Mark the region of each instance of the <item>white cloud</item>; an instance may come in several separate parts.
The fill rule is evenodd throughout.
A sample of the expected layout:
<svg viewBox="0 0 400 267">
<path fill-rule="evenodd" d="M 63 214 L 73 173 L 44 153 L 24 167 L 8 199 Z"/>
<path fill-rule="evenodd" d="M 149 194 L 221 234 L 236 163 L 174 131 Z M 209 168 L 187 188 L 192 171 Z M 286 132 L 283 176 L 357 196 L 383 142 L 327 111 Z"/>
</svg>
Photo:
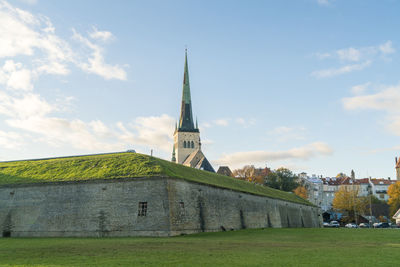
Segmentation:
<svg viewBox="0 0 400 267">
<path fill-rule="evenodd" d="M 205 123 L 200 124 L 200 128 L 209 128 L 213 126 L 209 123 L 205 122 Z"/>
<path fill-rule="evenodd" d="M 400 103 L 400 85 L 388 87 L 381 91 L 373 94 L 356 96 L 344 98 L 342 100 L 345 109 L 351 110 L 362 109 L 387 110 L 385 111 L 396 112 L 398 109 L 398 103 Z"/>
<path fill-rule="evenodd" d="M 108 80 L 113 79 L 126 80 L 126 74 L 125 70 L 121 67 L 117 65 L 112 65 L 105 63 L 103 53 L 104 53 L 102 48 L 81 35 L 74 30 L 73 31 L 73 38 L 89 48 L 91 50 L 90 57 L 87 57 L 86 62 L 81 61 L 76 64 L 81 68 L 81 69 L 90 73 L 94 73 Z"/>
<path fill-rule="evenodd" d="M 29 133 L 30 141 L 45 143 L 54 146 L 65 146 L 88 151 L 111 151 L 120 150 L 126 147 L 128 143 L 123 140 L 128 135 L 138 137 L 134 140 L 139 143 L 148 137 L 148 144 L 151 138 L 146 135 L 147 126 L 144 119 L 137 122 L 142 128 L 124 132 L 117 126 L 107 125 L 98 119 L 86 122 L 76 118 L 69 119 L 55 116 L 54 113 L 65 111 L 65 107 L 55 100 L 51 104 L 44 98 L 34 91 L 34 83 L 42 75 L 68 75 L 70 71 L 70 65 L 75 64 L 87 72 L 94 73 L 108 79 L 126 79 L 126 73 L 120 66 L 107 64 L 104 58 L 104 48 L 74 31 L 74 37 L 79 39 L 85 45 L 85 49 L 81 49 L 62 39 L 55 33 L 55 29 L 49 18 L 41 15 L 34 15 L 26 11 L 14 7 L 5 1 L 0 1 L 0 59 L 4 59 L 4 65 L 0 66 L 0 114 L 8 126 L 19 130 L 18 134 L 12 131 L 0 131 L 0 145 L 4 148 L 13 148 L 23 143 L 26 137 L 23 133 Z M 109 32 L 99 32 L 96 28 L 92 34 L 93 39 L 109 40 L 113 35 Z M 153 142 L 158 145 L 160 140 L 156 138 Z M 88 55 L 89 48 L 89 57 L 82 61 L 82 57 Z M 72 97 L 63 97 L 67 100 Z"/>
<path fill-rule="evenodd" d="M 36 16 L 26 11 L 14 7 L 4 1 L 0 1 L 0 58 L 11 58 L 17 56 L 26 56 L 31 57 L 31 73 L 38 75 L 45 74 L 50 74 L 67 75 L 70 71 L 69 64 L 74 64 L 80 67 L 84 71 L 102 76 L 106 79 L 115 79 L 126 80 L 126 73 L 123 68 L 117 65 L 111 65 L 105 62 L 104 55 L 104 50 L 101 46 L 96 44 L 74 31 L 73 37 L 85 45 L 86 49 L 78 49 L 63 39 L 56 35 L 54 27 L 48 17 L 40 15 Z M 112 33 L 105 31 L 99 31 L 95 28 L 91 35 L 94 39 L 109 40 L 112 38 Z M 87 47 L 90 51 L 88 58 Z"/>
<path fill-rule="evenodd" d="M 398 107 L 400 102 L 400 84 L 395 86 L 390 86 L 382 88 L 377 92 L 375 93 L 363 95 L 358 95 L 351 97 L 347 97 L 342 99 L 343 107 L 348 110 L 377 110 L 385 112 L 385 116 L 383 122 L 386 126 L 387 130 L 396 135 L 400 136 L 400 111 Z"/>
<path fill-rule="evenodd" d="M 97 39 L 101 40 L 105 42 L 113 39 L 114 37 L 112 33 L 108 31 L 100 31 L 95 27 L 93 27 L 93 31 L 88 35 L 93 39 Z"/>
<path fill-rule="evenodd" d="M 286 160 L 290 159 L 307 160 L 311 158 L 325 155 L 329 155 L 333 153 L 333 150 L 326 144 L 322 142 L 316 142 L 304 146 L 284 151 L 252 151 L 238 152 L 230 154 L 223 155 L 222 157 L 215 161 L 216 164 L 221 165 L 226 165 L 236 167 L 251 164 L 264 163 L 274 161 Z"/>
<path fill-rule="evenodd" d="M 350 47 L 350 48 L 338 50 L 337 53 L 338 57 L 342 60 L 347 61 L 359 61 L 361 58 L 361 51 L 357 49 Z"/>
<path fill-rule="evenodd" d="M 131 136 L 131 142 L 135 144 L 144 145 L 150 147 L 156 147 L 165 151 L 170 151 L 172 146 L 172 137 L 175 121 L 175 119 L 168 115 L 164 114 L 160 116 L 140 117 L 136 118 L 134 122 L 129 125 L 132 129 L 135 129 L 136 135 Z"/>
<path fill-rule="evenodd" d="M 6 86 L 7 89 L 16 90 L 30 91 L 33 89 L 32 78 L 32 74 L 30 70 L 22 67 L 22 63 L 16 63 L 12 60 L 7 60 L 3 66 L 0 70 L 0 85 L 2 84 Z"/>
<path fill-rule="evenodd" d="M 220 126 L 228 126 L 229 124 L 229 119 L 218 119 L 214 121 L 214 124 Z"/>
<path fill-rule="evenodd" d="M 0 131 L 0 145 L 2 148 L 9 149 L 14 149 L 21 146 L 23 142 L 22 140 L 23 140 L 22 136 L 18 133 L 14 132 L 10 132 Z"/>
<path fill-rule="evenodd" d="M 14 97 L 0 91 L 0 114 L 3 114 L 13 118 L 22 118 L 24 119 L 33 116 L 44 116 L 51 112 L 56 110 L 56 107 L 50 104 L 37 94 L 29 93 L 24 94 L 19 97 Z"/>
<path fill-rule="evenodd" d="M 20 2 L 30 5 L 36 5 L 38 2 L 38 0 L 19 0 Z"/>
<path fill-rule="evenodd" d="M 359 95 L 364 93 L 368 88 L 371 84 L 372 83 L 368 82 L 367 83 L 356 85 L 351 88 L 351 92 L 356 95 Z"/>
<path fill-rule="evenodd" d="M 343 74 L 349 73 L 354 71 L 361 70 L 371 65 L 372 61 L 365 61 L 365 62 L 358 64 L 351 64 L 347 65 L 337 68 L 333 68 L 315 71 L 311 73 L 311 75 L 318 78 L 322 78 L 331 77 Z"/>
<path fill-rule="evenodd" d="M 396 50 L 393 48 L 392 43 L 391 41 L 387 41 L 386 43 L 382 44 L 379 46 L 379 50 L 384 54 L 390 54 L 395 53 Z"/>
<path fill-rule="evenodd" d="M 322 6 L 328 6 L 332 4 L 333 0 L 316 0 L 317 4 L 321 5 Z"/>
<path fill-rule="evenodd" d="M 236 122 L 242 126 L 242 127 L 247 128 L 255 124 L 256 123 L 256 119 L 252 118 L 248 119 L 245 119 L 240 117 L 236 119 Z"/>
<path fill-rule="evenodd" d="M 319 53 L 315 53 L 316 57 L 321 60 L 330 59 L 334 59 L 338 60 L 342 64 L 346 64 L 339 67 L 330 68 L 314 71 L 310 75 L 318 78 L 322 78 L 331 77 L 348 73 L 361 70 L 371 65 L 375 60 L 380 59 L 389 60 L 388 55 L 396 52 L 391 41 L 390 40 L 376 46 L 369 46 L 357 48 L 351 47 L 341 49 L 331 52 Z"/>
<path fill-rule="evenodd" d="M 279 126 L 267 132 L 267 134 L 271 136 L 275 139 L 280 142 L 286 142 L 290 140 L 304 140 L 305 138 L 305 133 L 306 129 L 303 127 L 295 127 Z"/>
</svg>

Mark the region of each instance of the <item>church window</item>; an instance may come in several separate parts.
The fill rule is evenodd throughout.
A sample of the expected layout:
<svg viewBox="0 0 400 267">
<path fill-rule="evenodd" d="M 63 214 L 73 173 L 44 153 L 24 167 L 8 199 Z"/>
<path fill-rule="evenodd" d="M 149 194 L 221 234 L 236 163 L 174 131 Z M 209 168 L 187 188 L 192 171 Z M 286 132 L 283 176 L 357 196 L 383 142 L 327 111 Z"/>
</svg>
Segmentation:
<svg viewBox="0 0 400 267">
<path fill-rule="evenodd" d="M 191 141 L 191 148 L 194 148 L 194 143 L 195 142 Z"/>
<path fill-rule="evenodd" d="M 186 141 L 183 142 L 183 147 L 186 148 Z"/>
<path fill-rule="evenodd" d="M 146 216 L 147 214 L 147 202 L 139 202 L 139 205 L 138 216 Z"/>
</svg>

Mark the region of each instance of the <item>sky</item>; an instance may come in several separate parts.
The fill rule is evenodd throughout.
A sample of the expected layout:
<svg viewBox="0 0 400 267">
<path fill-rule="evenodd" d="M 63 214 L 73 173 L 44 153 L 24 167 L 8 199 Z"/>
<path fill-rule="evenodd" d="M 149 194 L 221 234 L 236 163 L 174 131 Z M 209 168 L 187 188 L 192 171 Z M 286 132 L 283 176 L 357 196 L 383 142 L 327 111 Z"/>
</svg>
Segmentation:
<svg viewBox="0 0 400 267">
<path fill-rule="evenodd" d="M 167 159 L 171 158 L 174 126 L 180 114 L 185 47 L 189 48 L 188 56 L 193 112 L 199 123 L 203 151 L 215 168 L 227 164 L 232 170 L 249 164 L 274 169 L 286 166 L 293 171 L 333 177 L 340 172 L 348 174 L 354 169 L 357 178 L 370 177 L 395 178 L 395 157 L 400 155 L 400 51 L 399 18 L 400 1 L 391 0 L 371 1 L 365 0 L 219 1 L 104 1 L 0 0 L 0 161 L 123 151 L 129 149 Z"/>
</svg>

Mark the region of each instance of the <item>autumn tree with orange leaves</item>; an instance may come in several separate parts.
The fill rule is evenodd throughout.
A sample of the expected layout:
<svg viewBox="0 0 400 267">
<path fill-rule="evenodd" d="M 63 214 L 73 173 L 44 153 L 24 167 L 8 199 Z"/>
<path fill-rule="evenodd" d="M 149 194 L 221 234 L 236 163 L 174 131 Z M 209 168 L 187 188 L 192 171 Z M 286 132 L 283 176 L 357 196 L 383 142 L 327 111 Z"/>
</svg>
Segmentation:
<svg viewBox="0 0 400 267">
<path fill-rule="evenodd" d="M 390 185 L 387 192 L 389 196 L 388 204 L 390 205 L 390 214 L 393 215 L 395 214 L 398 209 L 400 209 L 400 181 Z"/>
<path fill-rule="evenodd" d="M 358 196 L 358 189 L 351 189 L 344 187 L 340 187 L 338 191 L 335 194 L 332 204 L 333 209 L 338 211 L 345 212 L 348 214 L 349 221 L 355 221 L 355 212 L 358 214 L 364 214 L 368 203 L 367 198 Z"/>
<path fill-rule="evenodd" d="M 298 186 L 293 192 L 297 195 L 303 198 L 304 199 L 308 199 L 308 192 L 306 188 L 302 186 Z"/>
</svg>

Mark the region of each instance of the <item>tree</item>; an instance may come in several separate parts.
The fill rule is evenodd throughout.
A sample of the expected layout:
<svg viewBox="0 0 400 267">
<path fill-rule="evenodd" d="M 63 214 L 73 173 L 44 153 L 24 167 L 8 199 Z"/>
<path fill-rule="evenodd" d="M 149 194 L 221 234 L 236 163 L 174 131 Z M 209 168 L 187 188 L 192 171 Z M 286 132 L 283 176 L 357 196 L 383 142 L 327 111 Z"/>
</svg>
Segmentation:
<svg viewBox="0 0 400 267">
<path fill-rule="evenodd" d="M 341 172 L 337 174 L 336 177 L 337 178 L 344 178 L 349 177 L 344 173 Z"/>
<path fill-rule="evenodd" d="M 387 192 L 389 196 L 388 204 L 390 205 L 390 214 L 391 216 L 395 214 L 396 212 L 400 207 L 400 181 L 390 185 Z"/>
<path fill-rule="evenodd" d="M 249 182 L 253 181 L 253 179 L 255 171 L 255 167 L 252 165 L 247 165 L 242 168 L 234 170 L 233 172 L 233 176 L 242 180 L 251 181 Z"/>
<path fill-rule="evenodd" d="M 372 195 L 370 196 L 371 198 L 371 204 L 387 204 L 386 201 L 378 199 L 376 196 Z"/>
<path fill-rule="evenodd" d="M 270 173 L 266 176 L 265 185 L 269 186 L 270 187 L 289 192 L 291 192 L 296 188 L 299 186 L 296 175 L 288 169 L 284 168 L 280 168 Z"/>
<path fill-rule="evenodd" d="M 343 212 L 347 213 L 350 221 L 355 221 L 355 211 L 359 214 L 364 214 L 366 210 L 368 203 L 368 199 L 365 197 L 358 197 L 358 189 L 350 189 L 346 187 L 340 187 L 338 191 L 335 194 L 332 204 L 333 209 Z"/>
<path fill-rule="evenodd" d="M 293 192 L 297 195 L 303 198 L 304 199 L 308 199 L 308 194 L 307 189 L 303 186 L 298 186 Z"/>
</svg>

